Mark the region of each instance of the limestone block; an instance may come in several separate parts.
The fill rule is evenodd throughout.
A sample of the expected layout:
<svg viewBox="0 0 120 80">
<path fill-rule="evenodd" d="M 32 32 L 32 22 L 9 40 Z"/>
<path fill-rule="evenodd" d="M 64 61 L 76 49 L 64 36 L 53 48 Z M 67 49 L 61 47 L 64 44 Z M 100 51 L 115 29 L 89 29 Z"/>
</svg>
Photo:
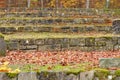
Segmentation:
<svg viewBox="0 0 120 80">
<path fill-rule="evenodd" d="M 78 32 L 84 32 L 85 31 L 85 27 L 84 26 L 82 27 L 78 27 Z"/>
<path fill-rule="evenodd" d="M 0 27 L 0 31 L 1 33 L 5 33 L 5 27 Z"/>
<path fill-rule="evenodd" d="M 113 26 L 112 24 L 113 28 L 113 33 L 118 34 L 120 33 L 120 20 L 116 20 L 114 21 L 113 22 Z"/>
<path fill-rule="evenodd" d="M 0 80 L 9 80 L 8 75 L 7 77 L 6 73 L 0 73 Z"/>
<path fill-rule="evenodd" d="M 86 47 L 90 47 L 95 45 L 95 38 L 86 38 L 85 41 L 85 45 Z"/>
<path fill-rule="evenodd" d="M 39 27 L 33 27 L 32 30 L 34 32 L 38 32 L 39 31 Z"/>
<path fill-rule="evenodd" d="M 39 80 L 62 80 L 59 78 L 63 78 L 64 77 L 58 74 L 60 73 L 54 72 L 41 72 L 39 75 Z M 59 75 L 59 76 L 58 77 L 58 75 Z"/>
<path fill-rule="evenodd" d="M 63 80 L 79 80 L 79 79 L 78 75 L 70 74 L 64 77 L 66 78 Z"/>
<path fill-rule="evenodd" d="M 61 32 L 67 33 L 65 32 L 70 32 L 70 27 L 67 27 L 65 26 L 61 28 Z"/>
<path fill-rule="evenodd" d="M 78 24 L 81 23 L 82 23 L 82 22 L 81 18 L 76 18 L 75 20 L 74 18 L 74 23 Z"/>
<path fill-rule="evenodd" d="M 19 73 L 18 78 L 18 80 L 39 80 L 37 77 L 37 73 L 35 72 L 28 72 L 24 73 Z"/>
<path fill-rule="evenodd" d="M 62 42 L 63 44 L 66 43 L 66 44 L 69 43 L 69 38 L 62 38 Z"/>
<path fill-rule="evenodd" d="M 41 32 L 51 32 L 51 29 L 53 28 L 49 27 L 40 27 L 39 30 Z"/>
<path fill-rule="evenodd" d="M 43 51 L 48 50 L 46 46 L 45 45 L 43 46 L 44 45 L 39 45 L 37 49 L 39 51 Z"/>
<path fill-rule="evenodd" d="M 50 19 L 46 21 L 46 24 L 52 24 L 54 22 L 53 19 Z"/>
<path fill-rule="evenodd" d="M 6 46 L 7 48 L 6 43 L 3 38 L 0 38 L 0 56 L 5 56 L 6 52 Z"/>
<path fill-rule="evenodd" d="M 84 46 L 85 44 L 85 39 L 83 38 L 73 38 L 72 40 L 71 38 L 69 42 L 70 46 L 70 47 L 75 46 Z"/>
<path fill-rule="evenodd" d="M 18 27 L 18 31 L 20 32 L 24 31 L 24 27 Z"/>
<path fill-rule="evenodd" d="M 32 27 L 30 27 L 26 26 L 25 28 L 24 26 L 24 31 L 32 31 Z"/>
<path fill-rule="evenodd" d="M 89 72 L 84 72 L 80 73 L 80 80 L 94 80 L 95 74 L 94 76 L 94 71 L 87 71 Z"/>
<path fill-rule="evenodd" d="M 54 39 L 52 38 L 48 38 L 44 39 L 44 44 L 49 45 L 55 44 L 54 43 Z"/>
<path fill-rule="evenodd" d="M 113 80 L 120 80 L 120 77 L 117 77 Z"/>
<path fill-rule="evenodd" d="M 61 44 L 53 44 L 52 46 L 51 44 L 51 49 L 54 50 L 61 50 Z"/>
<path fill-rule="evenodd" d="M 33 45 L 35 44 L 35 40 L 33 39 L 26 39 L 26 44 Z"/>
<path fill-rule="evenodd" d="M 19 43 L 17 42 L 8 42 L 7 45 L 7 49 L 10 50 L 18 50 L 19 48 Z"/>
<path fill-rule="evenodd" d="M 26 45 L 26 49 L 29 50 L 37 50 L 37 45 Z"/>
<path fill-rule="evenodd" d="M 24 39 L 20 39 L 19 42 L 20 45 L 26 45 L 26 40 Z"/>
<path fill-rule="evenodd" d="M 36 39 L 35 42 L 36 45 L 43 45 L 44 43 L 44 39 Z"/>
<path fill-rule="evenodd" d="M 22 50 L 26 50 L 26 46 L 24 45 L 19 45 L 19 49 Z"/>
<path fill-rule="evenodd" d="M 107 68 L 114 67 L 118 67 L 119 69 L 120 65 L 120 58 L 101 58 L 99 61 L 99 66 L 102 68 Z"/>
<path fill-rule="evenodd" d="M 87 26 L 84 28 L 86 29 L 84 30 L 89 32 L 90 31 L 94 31 L 94 26 Z"/>
<path fill-rule="evenodd" d="M 70 30 L 70 32 L 78 32 L 78 27 L 72 27 Z"/>
<path fill-rule="evenodd" d="M 62 19 L 55 19 L 54 21 L 58 23 L 62 22 Z"/>
<path fill-rule="evenodd" d="M 54 42 L 54 44 L 62 44 L 63 43 L 63 39 L 59 38 L 53 38 Z"/>
</svg>

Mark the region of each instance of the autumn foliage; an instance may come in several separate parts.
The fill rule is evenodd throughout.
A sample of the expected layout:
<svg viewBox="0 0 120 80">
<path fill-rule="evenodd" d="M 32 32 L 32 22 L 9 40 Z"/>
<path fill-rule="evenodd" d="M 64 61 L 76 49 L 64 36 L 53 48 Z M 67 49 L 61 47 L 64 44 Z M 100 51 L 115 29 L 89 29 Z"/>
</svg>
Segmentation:
<svg viewBox="0 0 120 80">
<path fill-rule="evenodd" d="M 50 3 L 47 4 L 51 7 L 57 7 L 57 5 L 58 5 L 65 8 L 70 7 L 77 7 L 79 5 L 78 1 L 80 0 L 61 0 L 58 2 L 55 0 L 51 0 Z"/>
<path fill-rule="evenodd" d="M 86 6 L 86 1 L 88 0 L 49 0 L 49 2 L 46 2 L 46 0 L 44 0 L 44 4 L 46 4 L 48 8 L 49 7 L 55 7 L 53 8 L 58 7 L 59 7 L 62 8 L 60 7 L 65 8 L 85 8 Z M 90 8 L 105 8 L 107 3 L 106 0 L 90 0 L 89 4 L 90 2 Z M 120 8 L 120 4 L 118 4 L 119 2 L 119 0 L 110 0 L 108 4 L 109 4 L 109 8 Z"/>
<path fill-rule="evenodd" d="M 37 52 L 35 51 L 31 52 L 33 51 L 29 52 L 15 51 L 11 51 L 9 52 L 8 52 L 6 57 L 2 57 L 0 58 L 0 62 L 2 63 L 8 61 L 6 62 L 10 62 L 10 64 L 35 64 L 40 65 L 55 64 L 60 64 L 64 66 L 64 65 L 73 64 L 78 64 L 82 63 L 89 62 L 92 64 L 90 65 L 97 66 L 98 66 L 99 62 L 99 59 L 102 58 L 111 58 L 120 57 L 120 55 L 119 51 L 106 51 L 102 52 L 104 51 L 99 52 L 95 51 L 97 52 L 92 51 L 94 52 L 90 52 L 74 51 L 57 51 L 51 52 L 47 51 L 43 52 L 39 51 Z"/>
<path fill-rule="evenodd" d="M 0 72 L 4 72 L 13 73 L 19 73 L 21 71 L 19 69 L 11 70 L 13 69 L 8 66 L 9 64 L 9 62 L 5 61 L 7 62 L 3 62 L 0 66 Z"/>
</svg>

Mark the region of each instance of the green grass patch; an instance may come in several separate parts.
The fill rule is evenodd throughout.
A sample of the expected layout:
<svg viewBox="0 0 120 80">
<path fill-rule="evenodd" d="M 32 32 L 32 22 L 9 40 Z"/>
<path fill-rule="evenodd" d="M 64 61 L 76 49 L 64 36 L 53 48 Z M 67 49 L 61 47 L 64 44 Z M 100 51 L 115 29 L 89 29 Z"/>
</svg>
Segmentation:
<svg viewBox="0 0 120 80">
<path fill-rule="evenodd" d="M 69 23 L 71 24 L 62 23 L 56 24 L 57 23 L 53 24 L 33 24 L 35 25 L 29 24 L 24 25 L 20 24 L 19 25 L 13 24 L 0 24 L 0 27 L 13 27 L 17 28 L 22 27 L 36 27 L 34 26 L 39 27 L 48 27 L 57 28 L 61 28 L 66 26 L 71 27 L 88 27 L 86 26 L 90 27 L 88 26 L 99 27 L 106 27 L 107 26 L 112 27 L 112 24 L 106 24 L 108 23 L 102 24 L 97 24 L 93 23 L 89 24 L 73 24 Z"/>
<path fill-rule="evenodd" d="M 56 64 L 54 64 L 41 66 L 36 64 L 26 64 L 22 65 L 18 64 L 20 65 L 16 64 L 17 65 L 13 64 L 15 65 L 10 65 L 9 64 L 10 68 L 14 69 L 18 68 L 22 71 L 20 72 L 39 72 L 37 73 L 41 72 L 50 71 L 61 72 L 65 72 L 69 75 L 70 74 L 75 74 L 76 75 L 80 73 L 81 72 L 85 71 L 86 67 L 90 64 L 88 63 L 83 63 L 79 64 L 69 65 L 63 66 L 59 64 L 54 65 Z"/>
<path fill-rule="evenodd" d="M 94 69 L 95 71 L 95 76 L 99 78 L 101 80 L 106 78 L 106 76 L 107 78 L 110 73 L 110 71 L 106 69 L 98 68 Z"/>
<path fill-rule="evenodd" d="M 89 33 L 91 34 L 87 33 L 73 33 L 75 34 L 71 33 L 49 33 L 45 32 L 41 33 L 29 32 L 18 32 L 20 33 L 10 34 L 4 34 L 4 38 L 5 40 L 18 39 L 38 39 L 43 38 L 41 39 L 48 38 L 80 38 L 93 37 L 93 38 L 96 37 L 107 37 L 112 38 L 110 37 L 116 36 L 116 37 L 120 35 L 116 35 L 108 33 L 109 34 L 101 33 Z"/>
</svg>

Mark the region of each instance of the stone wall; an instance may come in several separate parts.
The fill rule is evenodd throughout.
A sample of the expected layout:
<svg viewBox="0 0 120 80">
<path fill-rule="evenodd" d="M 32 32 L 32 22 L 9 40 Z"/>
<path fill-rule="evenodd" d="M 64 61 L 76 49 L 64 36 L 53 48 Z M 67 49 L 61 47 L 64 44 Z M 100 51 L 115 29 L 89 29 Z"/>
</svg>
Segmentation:
<svg viewBox="0 0 120 80">
<path fill-rule="evenodd" d="M 6 34 L 18 32 L 52 32 L 67 33 L 77 33 L 86 32 L 90 32 L 94 31 L 97 32 L 101 32 L 112 33 L 113 32 L 112 27 L 113 26 L 95 26 L 92 25 L 88 26 L 79 26 L 81 27 L 77 26 L 73 26 L 75 27 L 70 26 L 56 27 L 58 26 L 54 27 L 48 27 L 50 26 L 46 27 L 48 26 L 42 27 L 44 26 L 36 27 L 16 27 L 18 28 L 14 27 L 0 27 L 0 32 L 4 34 Z"/>
<path fill-rule="evenodd" d="M 109 68 L 113 67 L 120 68 L 120 58 L 101 58 L 99 61 L 99 66 L 102 68 Z"/>
<path fill-rule="evenodd" d="M 9 40 L 7 43 L 7 49 L 10 50 L 43 50 L 41 51 L 47 50 L 51 50 L 49 51 L 56 50 L 75 50 L 90 51 L 94 51 L 109 50 L 115 50 L 120 49 L 120 37 L 82 37 L 80 38 L 48 38 L 42 39 L 44 38 L 38 39 L 17 39 Z"/>
<path fill-rule="evenodd" d="M 100 17 L 102 18 L 93 18 L 95 17 L 88 18 L 90 17 L 83 18 L 85 17 L 81 18 L 82 17 L 74 18 L 65 18 L 61 16 L 62 17 L 56 17 L 58 18 L 53 17 L 53 19 L 51 15 L 51 17 L 49 16 L 48 18 L 44 18 L 37 16 L 37 17 L 34 15 L 30 15 L 32 14 L 28 15 L 29 16 L 25 15 L 27 16 L 23 15 L 25 16 L 20 15 L 20 17 L 14 17 L 14 15 L 12 16 L 13 15 L 9 15 L 7 16 L 6 14 L 6 17 L 0 18 L 0 25 L 7 24 L 21 25 L 24 26 L 29 24 L 32 25 L 37 25 L 35 24 L 41 25 L 46 24 L 46 25 L 50 24 L 48 25 L 53 24 L 71 24 L 69 25 L 74 24 L 93 24 L 91 23 L 103 24 L 112 22 L 112 20 L 108 18 L 107 19 L 105 18 Z M 2 17 L 2 15 L 0 16 Z"/>
<path fill-rule="evenodd" d="M 120 34 L 120 19 L 116 20 L 114 20 L 113 23 L 113 32 L 116 34 Z"/>
<path fill-rule="evenodd" d="M 38 73 L 34 72 L 26 72 L 22 73 L 22 72 L 18 74 L 18 75 L 13 78 L 9 78 L 7 74 L 5 73 L 0 73 L 0 80 L 119 80 L 120 78 L 120 76 L 115 75 L 115 72 L 114 74 L 115 71 L 113 71 L 109 72 L 113 74 L 106 74 L 105 72 L 101 72 L 100 74 L 100 72 L 92 71 L 77 73 L 78 74 L 63 72 L 55 72 L 49 71 L 47 72 L 42 72 Z"/>
<path fill-rule="evenodd" d="M 4 40 L 4 38 L 0 33 L 0 56 L 5 56 L 6 54 L 6 44 Z"/>
<path fill-rule="evenodd" d="M 86 10 L 85 8 L 57 8 L 57 11 L 56 8 L 43 8 L 45 9 L 37 8 L 30 8 L 32 9 L 28 8 L 30 9 L 23 7 L 16 8 L 12 7 L 8 9 L 4 8 L 5 9 L 1 8 L 3 9 L 0 8 L 0 12 L 5 12 L 6 11 L 8 13 L 14 13 L 15 11 L 15 15 L 17 11 L 18 12 L 27 13 L 25 12 L 29 13 L 33 12 L 34 13 L 39 13 L 37 12 L 42 13 L 40 12 L 44 13 L 41 15 L 46 16 L 45 14 L 47 13 L 54 14 L 53 16 L 60 16 L 61 15 L 65 17 L 68 16 L 66 17 L 77 15 L 75 14 L 80 15 L 100 15 L 109 14 L 106 16 L 111 16 L 115 13 L 117 13 L 115 12 L 120 10 L 118 9 L 106 9 L 108 10 L 102 9 L 93 9 L 91 8 Z M 64 13 L 64 15 L 61 14 Z"/>
</svg>

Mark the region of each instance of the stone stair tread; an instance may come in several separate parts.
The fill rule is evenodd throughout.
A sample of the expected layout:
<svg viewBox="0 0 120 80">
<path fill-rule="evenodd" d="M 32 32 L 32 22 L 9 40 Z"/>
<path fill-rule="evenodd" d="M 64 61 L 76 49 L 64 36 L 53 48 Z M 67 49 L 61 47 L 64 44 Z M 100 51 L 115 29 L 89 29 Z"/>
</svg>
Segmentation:
<svg viewBox="0 0 120 80">
<path fill-rule="evenodd" d="M 104 33 L 100 33 L 94 32 L 96 33 L 93 32 L 89 33 L 91 32 L 87 33 L 56 33 L 42 32 L 36 33 L 38 32 L 17 32 L 13 34 L 4 34 L 5 38 L 5 40 L 14 39 L 25 39 L 30 38 L 34 39 L 41 38 L 82 38 L 91 37 L 95 38 L 93 37 L 99 37 L 97 38 L 102 37 L 119 37 L 120 35 L 118 34 Z"/>
<path fill-rule="evenodd" d="M 101 58 L 99 61 L 99 66 L 102 68 L 120 68 L 120 58 Z"/>
</svg>

